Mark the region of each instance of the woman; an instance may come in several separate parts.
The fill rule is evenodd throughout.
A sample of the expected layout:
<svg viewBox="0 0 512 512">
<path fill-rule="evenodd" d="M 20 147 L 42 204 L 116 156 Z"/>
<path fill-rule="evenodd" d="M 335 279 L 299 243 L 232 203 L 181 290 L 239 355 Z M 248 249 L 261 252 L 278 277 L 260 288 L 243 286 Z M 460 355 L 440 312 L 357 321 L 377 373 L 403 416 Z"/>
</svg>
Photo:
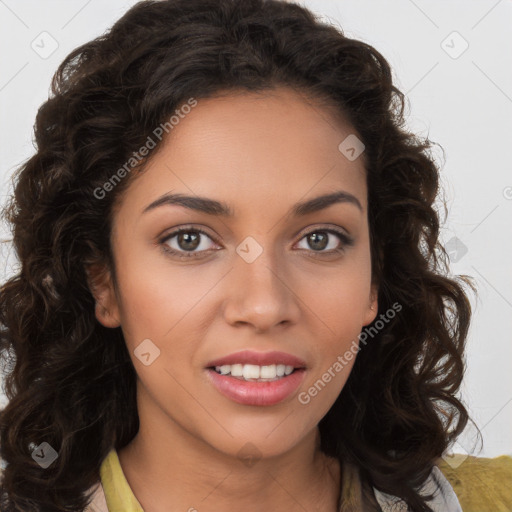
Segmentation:
<svg viewBox="0 0 512 512">
<path fill-rule="evenodd" d="M 8 404 L 0 415 L 1 457 L 6 464 L 0 488 L 2 510 L 145 510 L 298 510 L 345 511 L 390 510 L 394 501 L 411 511 L 461 511 L 456 495 L 436 463 L 470 420 L 464 406 L 456 397 L 464 372 L 464 347 L 472 310 L 463 287 L 467 278 L 448 278 L 444 248 L 439 244 L 439 220 L 434 204 L 438 190 L 438 169 L 429 153 L 430 145 L 404 130 L 403 95 L 392 83 L 390 66 L 377 50 L 316 19 L 310 11 L 296 4 L 274 0 L 167 0 L 136 3 L 106 34 L 74 50 L 60 66 L 53 81 L 53 95 L 39 110 L 36 121 L 37 153 L 20 168 L 13 198 L 4 215 L 11 224 L 22 271 L 3 286 L 0 301 L 1 351 L 13 357 L 6 381 Z"/>
</svg>

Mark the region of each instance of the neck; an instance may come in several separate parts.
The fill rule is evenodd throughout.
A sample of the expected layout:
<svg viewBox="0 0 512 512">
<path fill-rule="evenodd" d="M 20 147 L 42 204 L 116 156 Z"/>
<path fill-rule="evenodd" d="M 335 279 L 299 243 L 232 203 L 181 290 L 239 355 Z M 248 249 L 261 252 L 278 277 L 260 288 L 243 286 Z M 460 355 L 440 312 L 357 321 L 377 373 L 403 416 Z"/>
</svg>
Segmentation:
<svg viewBox="0 0 512 512">
<path fill-rule="evenodd" d="M 243 460 L 239 457 L 221 452 L 168 419 L 167 423 L 147 425 L 141 418 L 139 432 L 129 444 L 118 452 L 120 463 L 128 483 L 145 512 L 162 512 L 172 510 L 214 512 L 236 508 L 249 512 L 255 512 L 263 510 L 320 511 L 337 512 L 340 493 L 340 470 L 338 461 L 320 452 L 320 435 L 317 427 L 303 438 L 300 443 L 287 452 L 276 456 Z"/>
</svg>

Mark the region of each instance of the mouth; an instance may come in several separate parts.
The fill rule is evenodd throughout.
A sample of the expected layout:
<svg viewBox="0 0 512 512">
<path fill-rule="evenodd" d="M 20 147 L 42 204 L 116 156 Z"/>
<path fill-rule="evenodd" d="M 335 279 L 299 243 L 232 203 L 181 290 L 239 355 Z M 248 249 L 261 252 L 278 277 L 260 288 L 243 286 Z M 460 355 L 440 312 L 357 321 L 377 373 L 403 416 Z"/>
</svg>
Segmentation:
<svg viewBox="0 0 512 512">
<path fill-rule="evenodd" d="M 209 381 L 223 396 L 236 403 L 245 405 L 268 406 L 277 404 L 291 397 L 304 380 L 307 370 L 305 361 L 300 358 L 289 353 L 274 351 L 264 353 L 251 350 L 243 350 L 209 362 L 205 368 Z"/>
<path fill-rule="evenodd" d="M 220 375 L 247 382 L 272 382 L 280 380 L 289 376 L 295 372 L 306 369 L 303 367 L 295 367 L 291 365 L 279 364 L 264 365 L 246 364 L 236 363 L 238 364 L 228 364 L 208 367 L 207 369 L 215 372 Z"/>
</svg>

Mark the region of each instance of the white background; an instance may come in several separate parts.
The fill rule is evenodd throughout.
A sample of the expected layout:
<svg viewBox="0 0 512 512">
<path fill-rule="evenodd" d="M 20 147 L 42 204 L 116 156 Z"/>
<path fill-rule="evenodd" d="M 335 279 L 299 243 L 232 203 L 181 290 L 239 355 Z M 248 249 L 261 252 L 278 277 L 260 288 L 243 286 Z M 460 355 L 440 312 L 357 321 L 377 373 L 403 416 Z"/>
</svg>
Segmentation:
<svg viewBox="0 0 512 512">
<path fill-rule="evenodd" d="M 512 2 L 504 0 L 476 1 L 414 0 L 309 0 L 301 3 L 329 21 L 341 27 L 347 36 L 360 39 L 376 47 L 390 61 L 396 83 L 409 99 L 407 118 L 410 129 L 441 145 L 445 152 L 444 163 L 441 150 L 436 150 L 442 169 L 444 189 L 450 215 L 443 229 L 442 238 L 452 249 L 452 273 L 473 275 L 479 291 L 479 298 L 471 297 L 474 315 L 468 343 L 467 368 L 462 397 L 483 435 L 483 450 L 474 440 L 474 429 L 469 427 L 453 448 L 454 452 L 489 457 L 512 453 L 512 269 L 512 178 L 510 156 L 512 141 L 512 30 Z M 116 0 L 0 0 L 0 204 L 11 191 L 10 178 L 16 167 L 33 153 L 32 128 L 38 107 L 47 99 L 51 77 L 64 57 L 77 46 L 100 35 L 135 2 Z M 0 281 L 11 274 L 16 262 L 7 244 L 0 244 Z M 51 55 L 43 55 L 52 50 L 52 45 L 59 45 Z M 9 238 L 3 230 L 0 238 Z"/>
</svg>

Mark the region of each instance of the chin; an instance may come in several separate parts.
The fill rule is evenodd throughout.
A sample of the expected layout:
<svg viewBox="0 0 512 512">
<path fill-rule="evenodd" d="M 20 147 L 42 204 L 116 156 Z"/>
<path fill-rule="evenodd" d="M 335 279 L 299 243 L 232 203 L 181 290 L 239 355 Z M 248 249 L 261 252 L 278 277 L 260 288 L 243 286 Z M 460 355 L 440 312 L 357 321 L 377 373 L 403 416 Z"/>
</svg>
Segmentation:
<svg viewBox="0 0 512 512">
<path fill-rule="evenodd" d="M 238 458 L 243 462 L 266 458 L 278 457 L 293 449 L 306 435 L 301 435 L 295 427 L 291 432 L 292 422 L 285 426 L 286 420 L 283 422 L 281 417 L 279 421 L 271 422 L 267 419 L 264 425 L 256 428 L 254 424 L 247 428 L 240 425 L 238 430 L 234 430 L 226 426 L 226 428 L 231 435 L 224 432 L 221 438 L 206 440 L 211 446 L 229 456 Z"/>
</svg>

